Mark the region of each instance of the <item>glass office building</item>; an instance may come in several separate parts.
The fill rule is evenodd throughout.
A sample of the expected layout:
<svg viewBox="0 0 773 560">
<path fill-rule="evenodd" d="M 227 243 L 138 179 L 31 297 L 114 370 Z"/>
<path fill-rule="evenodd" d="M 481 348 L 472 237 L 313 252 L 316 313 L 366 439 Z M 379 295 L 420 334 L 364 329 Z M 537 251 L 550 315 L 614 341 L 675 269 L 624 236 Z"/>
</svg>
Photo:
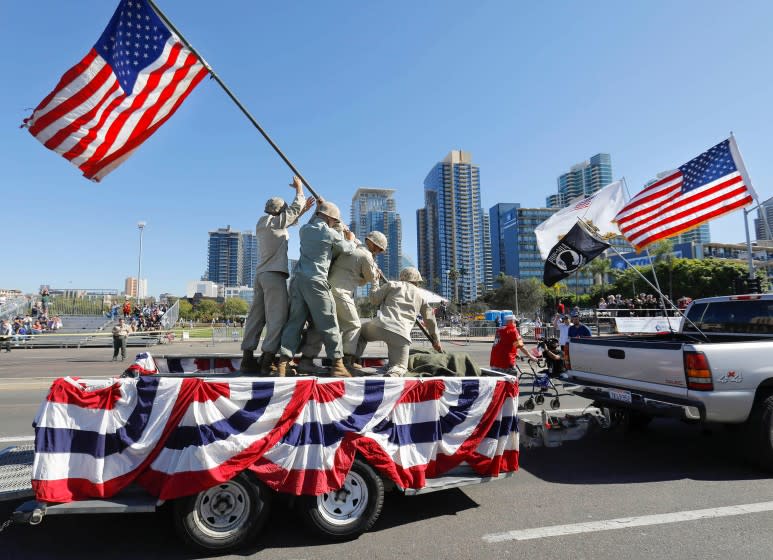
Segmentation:
<svg viewBox="0 0 773 560">
<path fill-rule="evenodd" d="M 490 246 L 486 246 L 488 236 L 483 232 L 487 221 L 481 206 L 479 167 L 472 162 L 471 153 L 455 149 L 432 168 L 424 181 L 425 197 L 425 207 L 417 211 L 417 236 L 419 269 L 425 278 L 428 287 L 446 297 L 467 302 L 475 300 L 484 287 L 491 284 L 491 272 L 487 268 L 487 252 L 490 256 Z M 461 275 L 455 282 L 451 271 L 456 271 Z"/>
<path fill-rule="evenodd" d="M 359 188 L 355 193 L 352 199 L 350 228 L 355 234 L 357 238 L 363 241 L 368 233 L 374 230 L 382 232 L 386 236 L 388 244 L 387 251 L 378 255 L 376 261 L 379 267 L 386 277 L 391 280 L 398 280 L 402 259 L 402 229 L 401 218 L 397 210 L 394 195 L 395 189 L 365 188 Z"/>
<path fill-rule="evenodd" d="M 220 228 L 209 232 L 208 249 L 208 265 L 205 279 L 223 286 L 244 286 L 253 287 L 254 277 L 257 261 L 258 248 L 255 234 L 251 232 L 242 232 L 231 229 L 230 225 L 225 228 Z"/>
</svg>

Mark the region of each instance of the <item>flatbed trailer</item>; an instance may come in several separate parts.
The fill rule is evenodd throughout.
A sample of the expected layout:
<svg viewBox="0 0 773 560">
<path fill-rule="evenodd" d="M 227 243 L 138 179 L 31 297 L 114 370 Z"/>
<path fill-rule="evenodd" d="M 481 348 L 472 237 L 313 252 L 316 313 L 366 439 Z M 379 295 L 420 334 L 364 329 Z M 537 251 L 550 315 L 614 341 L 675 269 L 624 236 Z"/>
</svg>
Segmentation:
<svg viewBox="0 0 773 560">
<path fill-rule="evenodd" d="M 178 535 L 191 547 L 199 550 L 224 552 L 242 547 L 256 538 L 270 514 L 271 504 L 276 493 L 252 472 L 245 471 L 230 479 L 190 495 L 168 500 L 153 496 L 137 484 L 132 484 L 109 498 L 80 499 L 63 503 L 54 503 L 33 499 L 20 504 L 13 513 L 13 522 L 37 525 L 48 515 L 151 513 L 163 508 L 171 508 Z M 334 541 L 355 538 L 372 527 L 380 515 L 385 492 L 397 492 L 412 496 L 510 478 L 515 474 L 514 470 L 499 473 L 495 476 L 480 475 L 469 463 L 463 462 L 439 476 L 428 477 L 420 487 L 402 486 L 380 472 L 358 453 L 341 488 L 316 495 L 297 495 L 290 498 L 308 528 L 318 535 Z M 555 447 L 566 441 L 582 439 L 593 426 L 607 427 L 610 422 L 600 409 L 590 407 L 579 409 L 539 410 L 527 411 L 520 408 L 517 415 L 517 436 L 519 448 Z M 32 484 L 34 444 L 6 448 L 0 454 L 0 501 L 18 500 L 35 496 Z M 168 372 L 179 367 L 178 357 L 159 357 L 155 361 L 162 377 L 185 377 L 211 375 L 211 379 L 232 378 L 235 357 L 203 356 L 195 359 L 200 367 L 196 372 Z M 516 383 L 512 376 L 483 368 L 482 375 Z M 210 365 L 202 372 L 205 362 Z"/>
</svg>

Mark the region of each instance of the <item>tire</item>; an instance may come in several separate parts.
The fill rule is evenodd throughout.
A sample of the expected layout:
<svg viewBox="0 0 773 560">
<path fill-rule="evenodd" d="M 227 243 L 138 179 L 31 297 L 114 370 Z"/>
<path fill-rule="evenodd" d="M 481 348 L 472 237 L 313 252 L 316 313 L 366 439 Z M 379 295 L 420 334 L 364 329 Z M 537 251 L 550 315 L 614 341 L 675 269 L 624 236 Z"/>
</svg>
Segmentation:
<svg viewBox="0 0 773 560">
<path fill-rule="evenodd" d="M 746 442 L 747 454 L 752 461 L 767 471 L 773 471 L 773 394 L 758 400 L 755 404 L 749 418 Z"/>
<path fill-rule="evenodd" d="M 173 513 L 175 528 L 178 534 L 189 546 L 198 551 L 211 552 L 224 552 L 236 549 L 246 545 L 256 538 L 268 518 L 270 509 L 271 491 L 253 475 L 243 472 L 230 480 L 198 493 L 175 501 Z"/>
<path fill-rule="evenodd" d="M 382 479 L 370 466 L 360 459 L 355 460 L 342 488 L 319 496 L 303 496 L 298 501 L 298 511 L 307 527 L 315 534 L 328 540 L 341 541 L 354 539 L 370 529 L 375 524 L 382 510 L 384 499 L 384 487 Z"/>
</svg>

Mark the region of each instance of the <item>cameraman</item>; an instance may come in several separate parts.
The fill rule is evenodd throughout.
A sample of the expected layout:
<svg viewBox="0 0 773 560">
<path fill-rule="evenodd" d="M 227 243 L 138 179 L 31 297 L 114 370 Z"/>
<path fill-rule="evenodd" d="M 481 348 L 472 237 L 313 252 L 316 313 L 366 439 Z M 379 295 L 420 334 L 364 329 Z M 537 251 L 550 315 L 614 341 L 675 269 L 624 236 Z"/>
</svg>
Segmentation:
<svg viewBox="0 0 773 560">
<path fill-rule="evenodd" d="M 544 344 L 540 343 L 543 350 L 543 357 L 545 360 L 549 377 L 556 377 L 561 374 L 565 370 L 562 350 L 558 339 L 554 338 L 549 338 Z"/>
</svg>

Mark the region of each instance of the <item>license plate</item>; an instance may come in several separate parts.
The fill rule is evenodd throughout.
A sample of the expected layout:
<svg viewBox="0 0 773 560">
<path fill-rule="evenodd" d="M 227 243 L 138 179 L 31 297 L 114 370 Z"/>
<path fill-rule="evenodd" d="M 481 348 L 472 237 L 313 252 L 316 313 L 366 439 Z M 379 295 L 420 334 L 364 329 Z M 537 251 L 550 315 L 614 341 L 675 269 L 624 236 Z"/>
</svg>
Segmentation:
<svg viewBox="0 0 773 560">
<path fill-rule="evenodd" d="M 608 391 L 611 399 L 614 400 L 627 403 L 632 403 L 631 393 L 630 391 L 611 389 Z"/>
</svg>

